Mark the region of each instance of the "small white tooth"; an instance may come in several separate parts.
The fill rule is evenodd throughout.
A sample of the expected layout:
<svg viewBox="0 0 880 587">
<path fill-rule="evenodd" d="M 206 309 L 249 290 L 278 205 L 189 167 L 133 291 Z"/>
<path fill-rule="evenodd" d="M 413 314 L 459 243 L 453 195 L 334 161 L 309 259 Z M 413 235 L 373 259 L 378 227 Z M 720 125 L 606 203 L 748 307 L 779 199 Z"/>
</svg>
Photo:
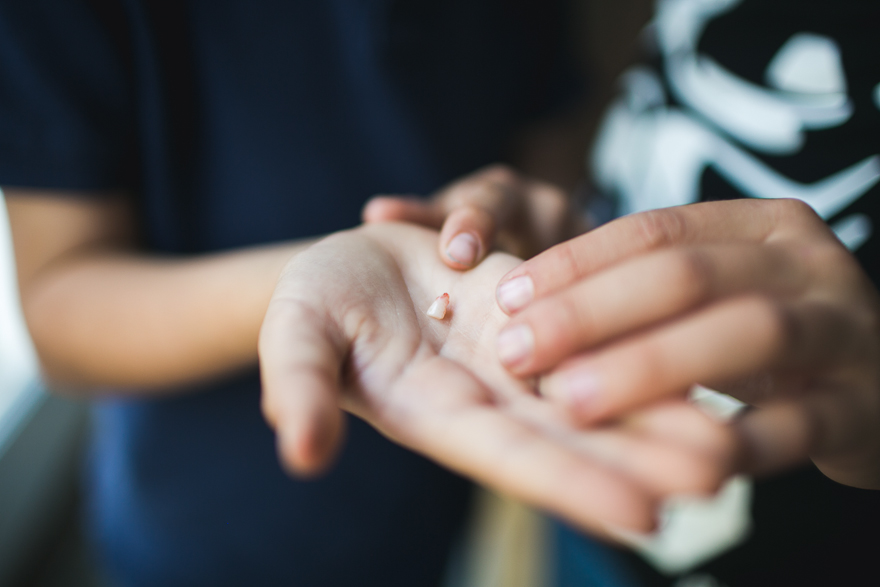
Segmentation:
<svg viewBox="0 0 880 587">
<path fill-rule="evenodd" d="M 446 314 L 449 298 L 447 294 L 444 294 L 436 298 L 427 311 L 427 316 L 440 320 L 444 319 Z"/>
</svg>

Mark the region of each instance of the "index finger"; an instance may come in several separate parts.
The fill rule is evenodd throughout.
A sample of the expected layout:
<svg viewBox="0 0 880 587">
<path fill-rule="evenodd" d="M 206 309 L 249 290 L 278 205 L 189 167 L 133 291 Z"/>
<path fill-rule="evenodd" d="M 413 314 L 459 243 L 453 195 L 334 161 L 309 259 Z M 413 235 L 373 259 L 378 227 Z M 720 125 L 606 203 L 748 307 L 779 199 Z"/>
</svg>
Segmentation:
<svg viewBox="0 0 880 587">
<path fill-rule="evenodd" d="M 649 211 L 625 216 L 578 237 L 555 246 L 520 265 L 502 278 L 496 291 L 499 306 L 509 314 L 519 311 L 532 301 L 557 291 L 587 276 L 626 259 L 650 251 L 676 245 L 721 242 L 761 242 L 779 235 L 818 230 L 828 231 L 824 224 L 807 205 L 795 200 L 736 200 L 701 203 Z"/>
</svg>

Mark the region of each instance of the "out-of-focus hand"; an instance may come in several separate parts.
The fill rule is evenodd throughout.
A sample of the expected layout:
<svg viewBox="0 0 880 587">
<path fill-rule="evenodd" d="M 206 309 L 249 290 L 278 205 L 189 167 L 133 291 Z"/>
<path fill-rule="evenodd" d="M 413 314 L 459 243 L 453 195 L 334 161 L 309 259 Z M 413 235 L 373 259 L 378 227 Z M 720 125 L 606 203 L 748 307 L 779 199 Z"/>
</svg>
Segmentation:
<svg viewBox="0 0 880 587">
<path fill-rule="evenodd" d="M 264 415 L 277 432 L 280 459 L 296 474 L 316 473 L 329 464 L 342 438 L 340 406 L 371 423 L 391 439 L 475 480 L 564 517 L 583 528 L 608 537 L 616 527 L 644 532 L 654 526 L 656 503 L 671 493 L 701 494 L 714 491 L 730 471 L 733 443 L 728 431 L 684 402 L 673 400 L 630 415 L 626 419 L 588 431 L 579 430 L 559 407 L 537 396 L 529 385 L 511 376 L 495 358 L 494 339 L 507 318 L 497 307 L 493 294 L 498 279 L 520 262 L 511 256 L 494 252 L 474 271 L 458 272 L 442 264 L 436 255 L 437 233 L 410 224 L 374 224 L 331 236 L 293 258 L 281 276 L 264 321 L 260 339 Z M 447 316 L 441 321 L 426 316 L 426 310 L 442 292 L 451 297 Z"/>
<path fill-rule="evenodd" d="M 759 408 L 745 412 L 734 424 L 743 446 L 741 467 L 756 474 L 780 469 L 810 457 L 827 476 L 841 483 L 867 488 L 880 488 L 880 342 L 877 292 L 852 256 L 811 209 L 796 200 L 759 201 L 741 200 L 698 204 L 628 216 L 551 249 L 514 269 L 502 279 L 496 294 L 500 305 L 515 316 L 498 338 L 498 353 L 511 371 L 521 377 L 542 374 L 541 392 L 562 402 L 583 425 L 604 421 L 663 398 L 682 397 L 695 382 L 719 389 Z"/>
<path fill-rule="evenodd" d="M 575 213 L 571 198 L 554 185 L 524 177 L 506 166 L 496 165 L 478 171 L 453 183 L 428 199 L 400 196 L 378 196 L 369 201 L 363 212 L 363 220 L 368 223 L 394 221 L 410 222 L 441 230 L 438 246 L 440 257 L 447 266 L 461 270 L 476 266 L 494 247 L 522 258 L 527 258 L 587 229 L 583 215 Z"/>
</svg>

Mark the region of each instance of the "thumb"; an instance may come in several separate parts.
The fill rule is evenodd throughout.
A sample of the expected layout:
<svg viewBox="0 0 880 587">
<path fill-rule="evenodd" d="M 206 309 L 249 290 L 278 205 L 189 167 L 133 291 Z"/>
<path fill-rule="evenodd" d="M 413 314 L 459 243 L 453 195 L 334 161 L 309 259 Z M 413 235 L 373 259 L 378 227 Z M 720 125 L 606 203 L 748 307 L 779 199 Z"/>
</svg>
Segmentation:
<svg viewBox="0 0 880 587">
<path fill-rule="evenodd" d="M 330 319 L 302 302 L 289 299 L 273 299 L 265 316 L 259 339 L 259 356 L 262 384 L 262 411 L 267 421 L 276 431 L 279 456 L 284 466 L 293 474 L 307 476 L 320 474 L 331 464 L 342 444 L 345 420 L 338 406 L 341 366 L 344 355 L 344 344 L 334 339 L 327 325 L 333 323 Z"/>
</svg>

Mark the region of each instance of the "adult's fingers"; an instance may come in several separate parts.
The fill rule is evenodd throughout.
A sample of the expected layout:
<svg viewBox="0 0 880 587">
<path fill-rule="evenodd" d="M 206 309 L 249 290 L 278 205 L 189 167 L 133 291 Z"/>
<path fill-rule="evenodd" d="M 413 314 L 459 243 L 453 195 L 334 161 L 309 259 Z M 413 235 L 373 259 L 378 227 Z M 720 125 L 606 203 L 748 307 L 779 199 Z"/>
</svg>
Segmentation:
<svg viewBox="0 0 880 587">
<path fill-rule="evenodd" d="M 476 196 L 481 186 L 470 184 L 465 186 L 448 188 L 440 197 L 456 196 L 456 192 L 464 192 L 463 196 L 454 198 L 458 207 L 451 207 L 448 200 L 441 199 L 421 200 L 409 197 L 378 196 L 370 200 L 363 210 L 363 220 L 368 223 L 395 221 L 409 222 L 432 228 L 442 228 L 438 244 L 440 256 L 444 263 L 452 268 L 461 270 L 471 268 L 484 258 L 494 241 L 496 233 L 496 218 L 495 207 L 504 206 L 501 202 L 480 202 L 478 197 L 467 198 L 467 193 Z"/>
<path fill-rule="evenodd" d="M 440 228 L 445 217 L 445 210 L 434 201 L 411 196 L 376 196 L 367 203 L 362 211 L 362 218 L 365 223 L 394 222 L 395 221 L 408 222 L 432 228 Z"/>
<path fill-rule="evenodd" d="M 477 265 L 493 247 L 499 231 L 513 224 L 521 225 L 526 210 L 524 201 L 527 197 L 528 182 L 513 170 L 505 166 L 495 165 L 480 170 L 453 184 L 436 196 L 437 202 L 446 214 L 438 244 L 441 257 L 447 265 L 455 269 L 466 269 Z"/>
<path fill-rule="evenodd" d="M 831 239 L 828 229 L 807 205 L 795 200 L 738 200 L 718 202 L 710 202 L 644 212 L 623 217 L 576 238 L 562 243 L 527 261 L 504 276 L 495 292 L 500 307 L 509 314 L 519 311 L 535 299 L 543 297 L 622 260 L 651 251 L 678 245 L 720 243 L 758 243 L 807 232 L 820 233 Z"/>
<path fill-rule="evenodd" d="M 585 230 L 584 221 L 571 213 L 571 204 L 567 195 L 551 184 L 525 178 L 504 165 L 494 165 L 478 171 L 450 185 L 428 200 L 420 200 L 410 197 L 377 196 L 364 207 L 363 216 L 365 222 L 404 221 L 442 229 L 438 244 L 441 259 L 451 268 L 461 270 L 476 266 L 496 244 L 505 251 L 521 257 L 528 257 L 562 240 Z"/>
<path fill-rule="evenodd" d="M 581 215 L 573 213 L 571 198 L 557 187 L 548 183 L 520 177 L 506 168 L 492 167 L 477 175 L 472 182 L 463 184 L 454 190 L 443 200 L 449 212 L 440 235 L 439 245 L 444 258 L 471 258 L 460 253 L 468 251 L 469 237 L 474 237 L 479 244 L 477 258 L 478 262 L 494 244 L 498 248 L 521 258 L 527 258 L 563 240 L 586 231 L 586 221 Z M 446 263 L 455 269 L 465 264 Z"/>
<path fill-rule="evenodd" d="M 610 418 L 663 397 L 682 396 L 695 382 L 714 386 L 772 369 L 813 371 L 843 359 L 865 337 L 850 317 L 822 304 L 781 302 L 760 296 L 743 296 L 711 305 L 678 321 L 662 325 L 609 346 L 597 352 L 572 359 L 541 380 L 540 387 L 542 393 L 563 402 L 581 422 L 589 423 Z"/>
<path fill-rule="evenodd" d="M 615 473 L 562 442 L 513 417 L 490 401 L 491 395 L 477 380 L 452 361 L 434 356 L 408 372 L 396 382 L 391 392 L 393 400 L 354 410 L 391 437 L 449 467 L 495 489 L 561 516 L 584 529 L 609 537 L 607 527 L 613 527 L 645 532 L 654 529 L 656 500 L 653 495 L 625 476 Z"/>
<path fill-rule="evenodd" d="M 613 427 L 605 430 L 596 430 L 568 439 L 569 444 L 585 455 L 612 470 L 620 472 L 633 479 L 658 499 L 675 495 L 708 495 L 714 493 L 732 472 L 730 459 L 716 459 L 691 446 L 685 447 L 646 435 L 629 434 Z"/>
<path fill-rule="evenodd" d="M 344 420 L 337 404 L 340 370 L 345 351 L 343 343 L 332 338 L 331 321 L 318 309 L 312 308 L 303 302 L 283 298 L 272 300 L 265 316 L 259 339 L 259 356 L 262 384 L 262 409 L 265 417 L 276 432 L 279 455 L 284 465 L 293 473 L 303 475 L 317 474 L 329 465 L 341 444 L 344 430 Z"/>
<path fill-rule="evenodd" d="M 714 300 L 751 291 L 784 297 L 799 294 L 809 286 L 811 266 L 797 259 L 803 249 L 782 245 L 735 244 L 670 248 L 629 259 L 537 301 L 513 317 L 498 338 L 499 357 L 510 370 L 520 376 L 533 375 L 545 371 L 575 353 L 624 335 L 676 317 Z"/>
<path fill-rule="evenodd" d="M 876 429 L 878 402 L 875 393 L 859 393 L 850 386 L 828 387 L 820 386 L 795 398 L 780 399 L 745 413 L 733 423 L 745 447 L 741 465 L 745 472 L 757 475 L 772 473 L 800 463 L 811 457 L 822 472 L 835 481 L 851 486 L 872 489 L 880 489 L 880 436 Z"/>
<path fill-rule="evenodd" d="M 661 402 L 641 409 L 607 426 L 591 427 L 581 430 L 560 423 L 568 421 L 567 415 L 556 405 L 527 394 L 519 396 L 505 404 L 505 410 L 555 441 L 573 449 L 595 462 L 635 481 L 651 495 L 659 499 L 679 494 L 702 495 L 713 493 L 733 473 L 737 444 L 729 428 L 705 415 L 695 406 L 683 400 Z"/>
<path fill-rule="evenodd" d="M 466 204 L 451 211 L 445 221 L 439 236 L 438 245 L 439 252 L 444 263 L 452 268 L 461 270 L 470 268 L 479 263 L 485 256 L 495 239 L 496 225 L 495 215 L 485 208 L 475 204 Z"/>
<path fill-rule="evenodd" d="M 621 427 L 627 431 L 636 433 L 654 441 L 659 441 L 701 454 L 729 468 L 731 473 L 739 450 L 739 440 L 726 423 L 708 415 L 691 402 L 684 400 L 658 402 L 628 415 L 620 421 Z"/>
<path fill-rule="evenodd" d="M 466 269 L 477 265 L 492 248 L 499 228 L 508 227 L 512 222 L 521 223 L 527 210 L 524 202 L 527 186 L 532 185 L 510 168 L 500 165 L 494 165 L 475 172 L 453 183 L 426 201 L 410 197 L 379 196 L 372 199 L 365 207 L 362 214 L 365 222 L 396 221 L 412 222 L 429 227 L 442 229 L 438 245 L 441 258 L 449 267 L 456 269 Z"/>
</svg>

